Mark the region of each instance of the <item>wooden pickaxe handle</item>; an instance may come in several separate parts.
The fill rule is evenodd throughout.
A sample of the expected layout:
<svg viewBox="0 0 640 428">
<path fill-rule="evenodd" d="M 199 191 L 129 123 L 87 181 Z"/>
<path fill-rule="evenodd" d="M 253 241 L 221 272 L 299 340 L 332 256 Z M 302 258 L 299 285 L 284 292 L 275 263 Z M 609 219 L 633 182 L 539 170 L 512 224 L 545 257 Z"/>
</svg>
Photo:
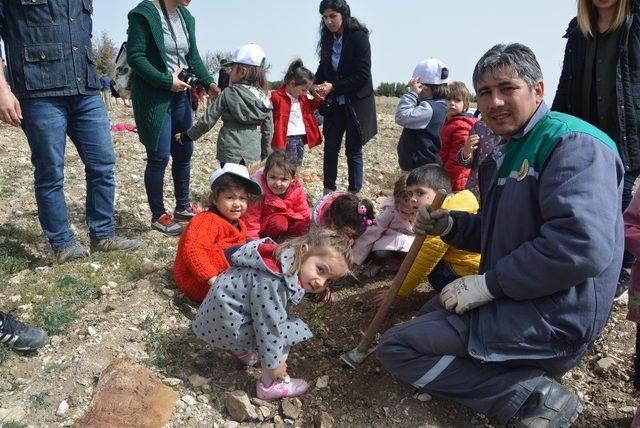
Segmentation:
<svg viewBox="0 0 640 428">
<path fill-rule="evenodd" d="M 366 331 L 358 347 L 360 351 L 365 352 L 371 345 L 394 300 L 418 254 L 424 242 L 426 235 L 422 234 L 417 234 L 398 271 L 392 281 L 385 299 L 382 303 Z M 429 208 L 429 213 L 441 207 L 448 193 L 442 189 L 437 191 L 434 199 Z"/>
</svg>

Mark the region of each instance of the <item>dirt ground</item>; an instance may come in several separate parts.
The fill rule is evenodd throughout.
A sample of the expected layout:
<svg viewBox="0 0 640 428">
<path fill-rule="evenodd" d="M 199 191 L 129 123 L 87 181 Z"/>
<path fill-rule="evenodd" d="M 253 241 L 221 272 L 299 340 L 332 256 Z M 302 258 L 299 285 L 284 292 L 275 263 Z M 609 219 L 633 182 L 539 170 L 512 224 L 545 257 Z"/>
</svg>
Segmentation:
<svg viewBox="0 0 640 428">
<path fill-rule="evenodd" d="M 118 355 L 129 355 L 146 365 L 180 396 L 169 427 L 234 427 L 224 407 L 225 392 L 241 389 L 254 396 L 258 369 L 240 367 L 228 355 L 208 348 L 191 333 L 190 322 L 197 309 L 175 289 L 171 272 L 177 240 L 151 231 L 143 181 L 145 153 L 135 134 L 124 132 L 112 133 L 117 157 L 116 178 L 117 182 L 116 211 L 118 233 L 141 240 L 145 246 L 136 254 L 93 255 L 88 259 L 62 266 L 55 265 L 37 220 L 33 189 L 33 176 L 26 139 L 19 129 L 1 125 L 0 136 L 0 309 L 15 309 L 17 317 L 43 326 L 52 336 L 51 343 L 33 354 L 17 354 L 0 347 L 0 419 L 10 411 L 18 421 L 3 424 L 8 427 L 69 426 L 86 411 L 99 373 Z M 391 274 L 383 274 L 364 284 L 351 280 L 335 294 L 336 302 L 330 306 L 318 306 L 307 300 L 296 309 L 316 333 L 314 339 L 293 348 L 289 363 L 290 374 L 310 380 L 314 386 L 302 399 L 302 414 L 294 421 L 284 421 L 289 426 L 312 426 L 316 415 L 325 411 L 335 419 L 335 426 L 474 427 L 495 426 L 499 424 L 471 410 L 437 398 L 426 401 L 417 400 L 415 390 L 386 374 L 373 354 L 357 371 L 343 367 L 338 356 L 353 347 L 375 312 L 370 303 L 374 294 L 390 281 Z M 625 320 L 626 301 L 616 303 L 607 329 L 580 365 L 563 377 L 564 384 L 578 392 L 585 402 L 585 409 L 574 427 L 614 427 L 630 425 L 639 395 L 632 388 L 635 327 Z M 378 204 L 390 191 L 397 169 L 395 144 L 400 131 L 392 119 L 397 99 L 378 99 L 379 135 L 365 147 L 365 195 Z M 80 241 L 89 244 L 84 215 L 85 186 L 83 168 L 72 143 L 68 144 L 65 186 L 71 221 Z M 215 158 L 215 141 L 218 127 L 197 144 L 192 167 L 192 192 L 194 201 L 204 195 L 208 178 L 218 164 Z M 434 293 L 424 284 L 409 298 L 396 303 L 385 327 L 409 319 Z M 322 146 L 307 153 L 302 174 L 311 201 L 320 197 Z M 113 123 L 132 123 L 131 110 L 119 104 L 110 115 Z M 172 187 L 169 180 L 165 189 L 167 209 L 173 209 Z M 341 159 L 339 186 L 346 189 L 346 164 Z M 596 363 L 607 356 L 612 365 L 599 370 Z M 328 376 L 328 387 L 316 387 L 317 378 Z M 70 410 L 56 414 L 60 403 L 66 400 Z M 276 427 L 271 419 L 261 425 Z M 240 426 L 261 426 L 259 422 Z"/>
</svg>

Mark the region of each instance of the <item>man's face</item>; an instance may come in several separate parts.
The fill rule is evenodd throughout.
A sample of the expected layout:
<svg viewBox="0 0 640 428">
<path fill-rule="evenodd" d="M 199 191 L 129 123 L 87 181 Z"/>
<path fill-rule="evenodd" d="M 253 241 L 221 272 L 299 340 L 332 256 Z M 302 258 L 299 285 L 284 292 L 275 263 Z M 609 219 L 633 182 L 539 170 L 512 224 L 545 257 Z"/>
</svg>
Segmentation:
<svg viewBox="0 0 640 428">
<path fill-rule="evenodd" d="M 542 101 L 544 90 L 544 85 L 542 81 L 537 82 L 533 89 L 529 89 L 524 80 L 515 76 L 511 69 L 506 68 L 495 72 L 482 75 L 477 84 L 478 109 L 482 112 L 483 119 L 494 133 L 503 137 L 509 139 L 519 132 L 528 122 Z"/>
</svg>

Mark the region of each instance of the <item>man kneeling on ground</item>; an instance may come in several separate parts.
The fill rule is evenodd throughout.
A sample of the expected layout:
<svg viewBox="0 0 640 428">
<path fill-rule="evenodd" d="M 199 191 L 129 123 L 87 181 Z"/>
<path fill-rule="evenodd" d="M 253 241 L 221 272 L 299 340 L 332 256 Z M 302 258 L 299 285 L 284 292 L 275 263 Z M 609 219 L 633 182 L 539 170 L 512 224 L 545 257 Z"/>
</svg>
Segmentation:
<svg viewBox="0 0 640 428">
<path fill-rule="evenodd" d="M 481 165 L 479 185 L 482 205 L 479 214 L 441 210 L 430 213 L 423 205 L 414 228 L 436 236 L 459 248 L 482 253 L 479 274 L 465 276 L 448 284 L 437 297 L 423 307 L 416 318 L 387 331 L 378 348 L 378 356 L 386 369 L 418 388 L 465 405 L 515 427 L 568 427 L 577 417 L 581 407 L 580 399 L 553 379 L 574 367 L 604 328 L 610 313 L 624 250 L 623 225 L 619 208 L 624 170 L 614 142 L 600 130 L 575 117 L 550 111 L 543 101 L 544 85 L 540 67 L 531 49 L 519 44 L 493 46 L 478 62 L 472 75 L 480 110 L 489 128 L 504 140 Z"/>
</svg>

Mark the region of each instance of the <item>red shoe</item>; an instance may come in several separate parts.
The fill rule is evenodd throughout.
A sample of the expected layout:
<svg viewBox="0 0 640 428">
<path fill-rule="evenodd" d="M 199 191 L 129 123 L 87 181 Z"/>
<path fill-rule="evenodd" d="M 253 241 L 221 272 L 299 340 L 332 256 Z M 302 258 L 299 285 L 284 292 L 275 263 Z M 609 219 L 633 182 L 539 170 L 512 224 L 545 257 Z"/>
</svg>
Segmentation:
<svg viewBox="0 0 640 428">
<path fill-rule="evenodd" d="M 188 208 L 180 210 L 175 210 L 173 214 L 173 218 L 178 221 L 183 221 L 187 222 L 191 220 L 194 216 L 200 212 L 199 208 L 195 204 L 191 204 Z"/>
<path fill-rule="evenodd" d="M 151 227 L 167 235 L 172 236 L 178 236 L 183 232 L 184 228 L 181 224 L 175 222 L 170 215 L 165 213 L 156 221 L 152 222 Z"/>
</svg>

